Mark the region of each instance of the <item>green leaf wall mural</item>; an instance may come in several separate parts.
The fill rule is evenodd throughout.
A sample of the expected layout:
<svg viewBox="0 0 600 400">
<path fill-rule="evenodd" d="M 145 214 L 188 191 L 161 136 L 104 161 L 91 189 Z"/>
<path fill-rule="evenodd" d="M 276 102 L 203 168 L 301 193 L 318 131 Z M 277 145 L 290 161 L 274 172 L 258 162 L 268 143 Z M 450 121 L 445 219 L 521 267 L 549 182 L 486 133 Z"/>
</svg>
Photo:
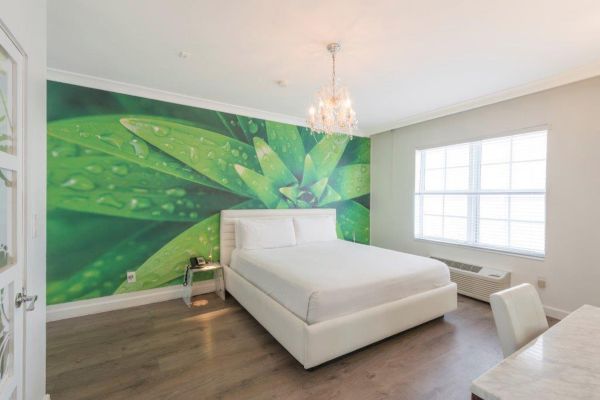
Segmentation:
<svg viewBox="0 0 600 400">
<path fill-rule="evenodd" d="M 195 255 L 219 257 L 219 213 L 222 209 L 335 207 L 338 215 L 338 237 L 362 243 L 369 242 L 370 140 L 365 138 L 311 134 L 307 128 L 54 82 L 48 82 L 48 305 L 179 284 L 188 258 Z M 137 283 L 127 284 L 125 278 L 126 271 L 137 271 Z"/>
</svg>

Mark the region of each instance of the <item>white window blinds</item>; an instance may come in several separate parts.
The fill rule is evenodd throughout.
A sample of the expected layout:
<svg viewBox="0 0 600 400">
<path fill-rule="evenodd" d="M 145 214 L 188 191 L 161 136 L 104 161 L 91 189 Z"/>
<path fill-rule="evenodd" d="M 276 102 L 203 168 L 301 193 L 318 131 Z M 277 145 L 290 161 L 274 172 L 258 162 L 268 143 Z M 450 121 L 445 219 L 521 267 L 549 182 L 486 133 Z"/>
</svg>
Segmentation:
<svg viewBox="0 0 600 400">
<path fill-rule="evenodd" d="M 536 256 L 544 256 L 545 250 L 546 137 L 546 130 L 416 151 L 415 200 L 415 237 L 419 238 Z"/>
</svg>

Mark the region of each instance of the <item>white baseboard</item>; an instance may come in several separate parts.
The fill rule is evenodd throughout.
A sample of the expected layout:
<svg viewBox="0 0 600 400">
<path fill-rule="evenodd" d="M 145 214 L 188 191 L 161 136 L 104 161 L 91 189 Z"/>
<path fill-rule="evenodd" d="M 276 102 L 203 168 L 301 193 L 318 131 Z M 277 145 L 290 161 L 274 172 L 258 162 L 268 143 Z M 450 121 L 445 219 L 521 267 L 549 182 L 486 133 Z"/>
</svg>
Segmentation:
<svg viewBox="0 0 600 400">
<path fill-rule="evenodd" d="M 182 297 L 182 286 L 178 285 L 161 288 L 145 290 L 137 292 L 109 296 L 55 305 L 51 305 L 47 307 L 47 322 L 121 309 L 159 302 L 166 301 Z M 193 294 L 198 295 L 213 292 L 215 291 L 215 284 L 214 280 L 208 280 L 194 283 L 193 288 Z M 563 319 L 570 313 L 564 310 L 548 306 L 544 306 L 545 313 L 549 317 L 557 319 Z"/>
<path fill-rule="evenodd" d="M 560 309 L 552 307 L 546 306 L 544 306 L 544 308 L 546 316 L 560 320 L 564 318 L 570 314 L 570 312 Z"/>
<path fill-rule="evenodd" d="M 48 306 L 47 309 L 47 322 L 93 314 L 126 308 L 181 298 L 183 287 L 180 285 L 161 288 L 144 290 L 136 292 L 115 295 Z M 193 284 L 193 295 L 215 292 L 215 284 L 214 280 L 209 280 L 198 282 Z"/>
</svg>

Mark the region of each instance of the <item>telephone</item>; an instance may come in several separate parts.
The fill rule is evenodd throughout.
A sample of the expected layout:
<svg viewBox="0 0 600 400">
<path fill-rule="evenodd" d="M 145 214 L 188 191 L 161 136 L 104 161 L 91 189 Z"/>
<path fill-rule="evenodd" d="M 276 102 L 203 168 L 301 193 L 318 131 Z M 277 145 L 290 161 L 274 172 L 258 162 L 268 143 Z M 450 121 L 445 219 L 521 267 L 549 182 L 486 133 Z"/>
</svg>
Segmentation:
<svg viewBox="0 0 600 400">
<path fill-rule="evenodd" d="M 199 256 L 197 257 L 191 257 L 190 260 L 190 266 L 193 268 L 203 266 L 207 264 L 207 263 L 204 257 Z"/>
</svg>

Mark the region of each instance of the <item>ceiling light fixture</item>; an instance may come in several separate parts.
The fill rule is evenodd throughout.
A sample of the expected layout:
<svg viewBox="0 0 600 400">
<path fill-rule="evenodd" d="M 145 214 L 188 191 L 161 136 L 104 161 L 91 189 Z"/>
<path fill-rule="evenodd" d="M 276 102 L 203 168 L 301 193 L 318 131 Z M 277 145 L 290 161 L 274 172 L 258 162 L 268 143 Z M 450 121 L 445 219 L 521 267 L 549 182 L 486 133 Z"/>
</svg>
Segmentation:
<svg viewBox="0 0 600 400">
<path fill-rule="evenodd" d="M 309 108 L 308 123 L 310 129 L 314 132 L 329 134 L 338 134 L 343 133 L 351 135 L 358 123 L 355 112 L 352 108 L 352 104 L 348 90 L 344 87 L 336 87 L 336 55 L 340 50 L 342 46 L 338 43 L 330 43 L 326 46 L 332 58 L 332 73 L 331 84 L 322 87 L 316 95 L 316 102 Z"/>
</svg>

